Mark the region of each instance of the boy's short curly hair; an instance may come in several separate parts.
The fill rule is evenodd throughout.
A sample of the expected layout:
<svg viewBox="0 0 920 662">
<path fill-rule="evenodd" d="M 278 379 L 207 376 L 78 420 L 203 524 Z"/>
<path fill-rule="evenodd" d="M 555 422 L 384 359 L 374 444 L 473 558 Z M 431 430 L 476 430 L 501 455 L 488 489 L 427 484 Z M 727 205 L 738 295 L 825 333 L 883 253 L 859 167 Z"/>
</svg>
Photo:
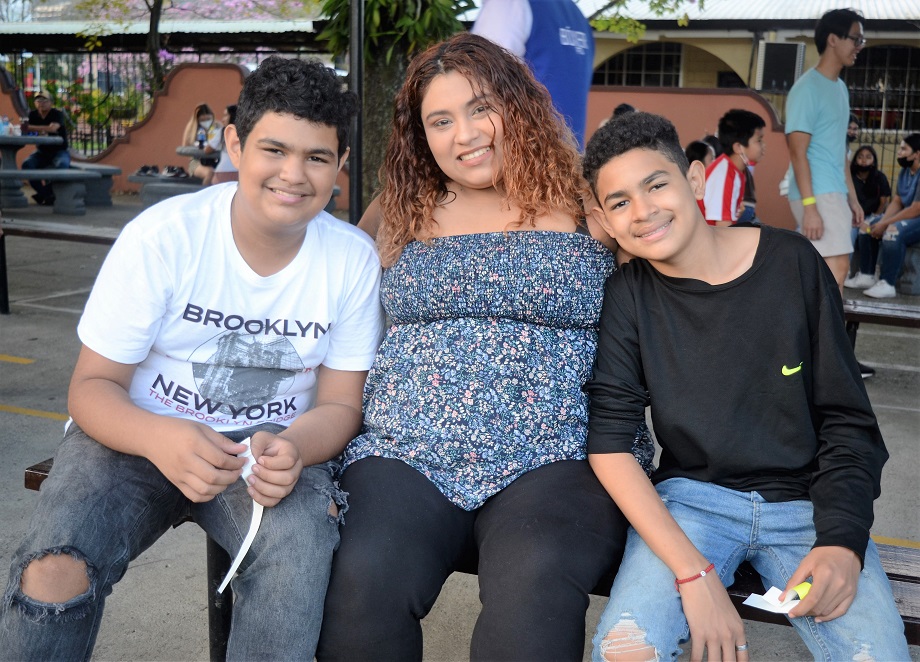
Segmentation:
<svg viewBox="0 0 920 662">
<path fill-rule="evenodd" d="M 235 122 L 237 133 L 243 147 L 250 132 L 263 115 L 270 112 L 290 115 L 316 123 L 336 128 L 338 139 L 338 154 L 340 158 L 349 146 L 349 128 L 358 107 L 357 97 L 345 88 L 335 72 L 317 60 L 303 60 L 271 56 L 262 62 L 258 68 L 246 78 L 238 101 Z"/>
<path fill-rule="evenodd" d="M 636 149 L 646 149 L 659 152 L 678 166 L 682 174 L 687 174 L 689 167 L 689 163 L 680 143 L 676 129 L 670 121 L 661 116 L 639 111 L 624 115 L 613 122 L 609 122 L 595 132 L 587 145 L 583 161 L 583 173 L 593 193 L 597 198 L 597 180 L 600 169 L 614 158 Z"/>
</svg>

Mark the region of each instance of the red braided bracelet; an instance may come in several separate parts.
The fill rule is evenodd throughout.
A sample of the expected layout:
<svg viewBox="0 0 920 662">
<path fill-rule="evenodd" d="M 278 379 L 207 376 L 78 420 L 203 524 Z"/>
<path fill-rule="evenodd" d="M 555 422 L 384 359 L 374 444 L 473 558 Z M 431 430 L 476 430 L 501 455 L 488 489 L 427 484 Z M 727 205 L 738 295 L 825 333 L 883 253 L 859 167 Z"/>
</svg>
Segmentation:
<svg viewBox="0 0 920 662">
<path fill-rule="evenodd" d="M 690 577 L 682 579 L 675 579 L 675 587 L 678 592 L 680 592 L 680 585 L 691 582 L 702 577 L 704 577 L 715 569 L 714 563 L 710 563 L 705 569 L 694 575 Z"/>
</svg>

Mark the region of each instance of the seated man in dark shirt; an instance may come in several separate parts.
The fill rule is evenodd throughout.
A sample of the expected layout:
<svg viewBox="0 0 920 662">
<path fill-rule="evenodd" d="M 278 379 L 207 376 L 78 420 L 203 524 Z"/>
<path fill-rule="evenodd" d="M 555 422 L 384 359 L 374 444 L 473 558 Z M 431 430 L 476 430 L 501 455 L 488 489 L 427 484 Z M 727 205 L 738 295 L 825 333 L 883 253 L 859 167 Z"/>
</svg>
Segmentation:
<svg viewBox="0 0 920 662">
<path fill-rule="evenodd" d="M 816 659 L 909 659 L 901 620 L 875 546 L 869 536 L 883 466 L 888 456 L 845 330 L 841 297 L 830 269 L 809 241 L 798 234 L 766 226 L 713 227 L 706 224 L 696 203 L 706 189 L 702 163 L 688 164 L 673 127 L 664 117 L 635 112 L 597 130 L 586 148 L 584 173 L 597 200 L 591 214 L 633 259 L 607 280 L 593 379 L 585 386 L 590 396 L 588 448 L 590 465 L 631 524 L 622 562 L 594 640 L 596 659 L 614 659 L 628 651 L 637 659 L 676 659 L 681 645 L 691 638 L 693 659 L 750 660 L 743 624 L 725 591 L 741 561 L 749 560 L 765 582 L 788 594 L 807 579 L 812 585 L 788 616 Z M 645 422 L 645 408 L 650 405 L 654 431 L 662 449 L 660 466 L 649 480 L 629 451 L 637 428 Z"/>
<path fill-rule="evenodd" d="M 26 170 L 51 168 L 56 169 L 66 169 L 70 167 L 70 160 L 64 114 L 60 110 L 53 108 L 51 95 L 45 90 L 40 90 L 34 97 L 35 110 L 30 112 L 28 120 L 29 132 L 44 136 L 59 136 L 64 140 L 62 145 L 39 145 L 34 153 L 23 162 L 22 169 Z M 32 197 L 39 205 L 51 205 L 54 201 L 51 185 L 39 179 L 28 181 L 36 192 Z"/>
</svg>

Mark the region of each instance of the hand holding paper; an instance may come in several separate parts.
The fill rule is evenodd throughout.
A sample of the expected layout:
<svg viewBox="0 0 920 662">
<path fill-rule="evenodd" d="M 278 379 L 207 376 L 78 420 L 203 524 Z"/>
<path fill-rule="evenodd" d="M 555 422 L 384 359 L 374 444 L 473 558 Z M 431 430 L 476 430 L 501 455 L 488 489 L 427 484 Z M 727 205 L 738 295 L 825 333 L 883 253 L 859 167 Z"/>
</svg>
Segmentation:
<svg viewBox="0 0 920 662">
<path fill-rule="evenodd" d="M 779 600 L 782 594 L 782 590 L 774 586 L 769 589 L 764 595 L 752 594 L 745 600 L 743 604 L 774 613 L 787 613 L 792 609 L 799 604 L 800 600 L 806 596 L 812 585 L 807 582 L 803 582 L 795 587 L 787 593 L 785 600 Z"/>
</svg>

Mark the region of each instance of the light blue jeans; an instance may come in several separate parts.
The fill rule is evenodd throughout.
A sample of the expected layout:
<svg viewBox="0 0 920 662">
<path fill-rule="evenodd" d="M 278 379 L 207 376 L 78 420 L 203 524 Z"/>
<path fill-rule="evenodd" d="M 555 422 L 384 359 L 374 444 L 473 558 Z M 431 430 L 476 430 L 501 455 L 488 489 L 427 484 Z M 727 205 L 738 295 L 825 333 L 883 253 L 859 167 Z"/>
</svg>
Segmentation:
<svg viewBox="0 0 920 662">
<path fill-rule="evenodd" d="M 908 247 L 920 242 L 920 217 L 897 222 L 888 227 L 880 243 L 880 277 L 891 285 L 895 285 L 901 272 Z"/>
<path fill-rule="evenodd" d="M 724 584 L 731 585 L 737 567 L 745 559 L 760 573 L 765 585 L 783 588 L 814 542 L 813 509 L 810 501 L 768 503 L 756 492 L 740 492 L 684 478 L 675 478 L 657 485 L 657 490 L 671 514 L 697 548 L 713 563 Z M 604 638 L 618 623 L 623 627 L 630 621 L 644 634 L 646 642 L 654 646 L 659 660 L 675 660 L 682 652 L 680 645 L 689 641 L 689 629 L 674 582 L 675 576 L 648 547 L 634 529 L 630 528 L 624 557 L 593 641 L 595 662 L 604 662 L 601 645 Z M 845 615 L 829 622 L 817 623 L 810 617 L 792 618 L 792 623 L 816 660 L 836 661 L 851 660 L 862 652 L 872 659 L 891 661 L 910 659 L 900 617 L 874 543 L 870 540 L 855 599 Z M 762 658 L 767 652 L 756 650 L 756 642 L 752 642 L 752 659 Z"/>
<path fill-rule="evenodd" d="M 106 598 L 127 570 L 129 562 L 154 543 L 168 529 L 189 514 L 217 542 L 234 556 L 250 526 L 252 502 L 241 480 L 207 503 L 193 504 L 147 460 L 107 449 L 72 424 L 55 457 L 53 469 L 43 484 L 27 537 L 14 556 L 9 582 L 0 611 L 0 657 L 19 660 L 90 660 Z M 312 660 L 319 634 L 333 551 L 339 542 L 338 523 L 346 508 L 343 495 L 333 481 L 334 464 L 326 463 L 305 468 L 293 491 L 274 508 L 265 508 L 260 529 L 232 585 L 235 598 L 227 658 L 233 660 Z M 69 554 L 88 563 L 89 591 L 62 604 L 41 603 L 23 594 L 20 588 L 21 573 L 31 561 L 49 554 Z M 268 425 L 225 434 L 237 441 L 260 429 L 278 432 L 282 426 Z M 333 501 L 339 506 L 338 518 L 328 514 Z"/>
</svg>

